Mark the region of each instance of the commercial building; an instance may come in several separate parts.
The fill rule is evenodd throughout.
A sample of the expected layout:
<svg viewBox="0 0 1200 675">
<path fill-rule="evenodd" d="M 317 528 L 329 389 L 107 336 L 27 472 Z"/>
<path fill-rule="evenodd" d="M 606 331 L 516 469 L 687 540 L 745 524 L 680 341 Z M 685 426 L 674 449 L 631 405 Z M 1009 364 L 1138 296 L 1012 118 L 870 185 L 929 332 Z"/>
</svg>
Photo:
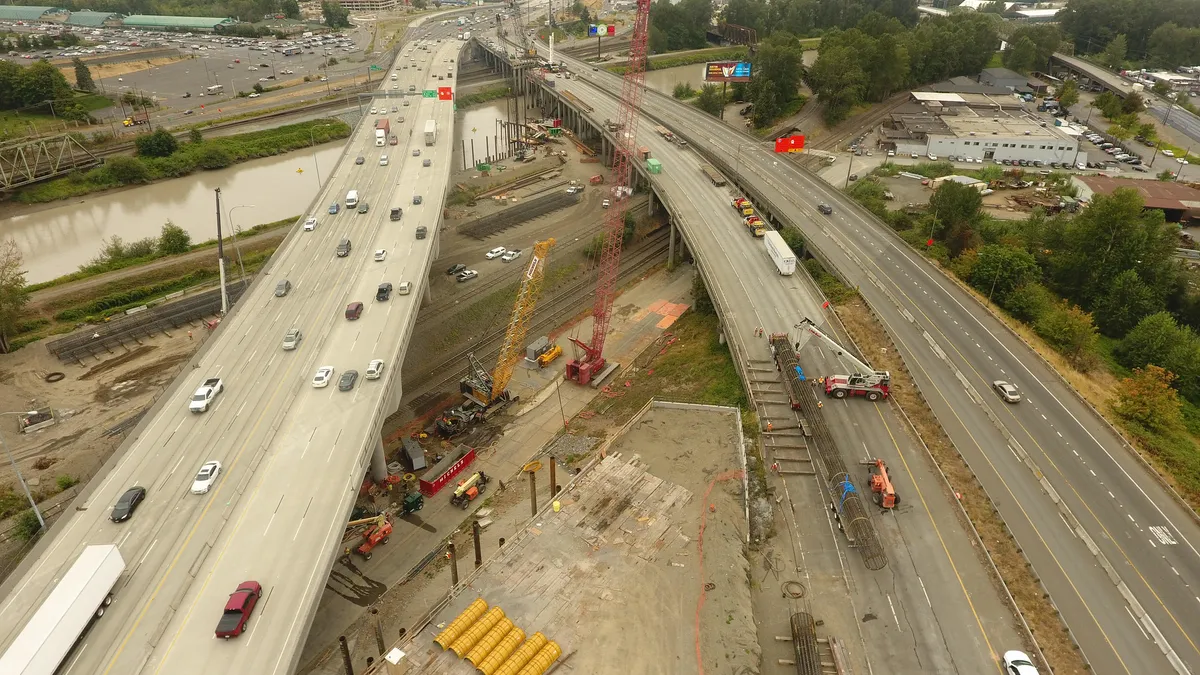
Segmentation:
<svg viewBox="0 0 1200 675">
<path fill-rule="evenodd" d="M 147 15 L 130 15 L 123 20 L 123 26 L 130 28 L 157 30 L 174 30 L 192 32 L 214 32 L 220 27 L 231 26 L 239 22 L 231 18 Z"/>
<path fill-rule="evenodd" d="M 9 21 L 31 23 L 64 23 L 70 15 L 70 11 L 63 8 L 44 6 L 34 6 L 0 5 L 0 21 Z"/>
<path fill-rule="evenodd" d="M 1028 113 L 1015 95 L 957 94 L 912 91 L 912 101 L 894 112 L 879 133 L 881 148 L 895 150 L 897 155 L 912 155 L 976 163 L 1026 163 L 1038 166 L 1055 164 L 1073 166 L 1088 159 L 1081 143 L 1081 131 L 1072 127 L 1051 125 Z"/>
<path fill-rule="evenodd" d="M 1138 191 L 1143 197 L 1146 209 L 1158 209 L 1163 211 L 1167 221 L 1171 222 L 1192 221 L 1200 219 L 1200 190 L 1185 184 L 1169 181 L 1139 180 L 1088 175 L 1073 178 L 1073 183 L 1077 186 L 1079 200 L 1089 202 L 1098 194 L 1107 195 L 1120 188 L 1126 188 Z"/>
<path fill-rule="evenodd" d="M 82 28 L 105 28 L 118 27 L 122 26 L 123 15 L 118 13 L 95 11 L 73 11 L 64 23 L 68 26 Z"/>
<path fill-rule="evenodd" d="M 1034 77 L 1026 76 L 1006 68 L 999 67 L 997 68 L 986 68 L 981 71 L 979 78 L 980 83 L 1009 90 L 1019 94 L 1028 93 L 1035 95 L 1044 95 L 1048 88 L 1048 84 Z"/>
</svg>

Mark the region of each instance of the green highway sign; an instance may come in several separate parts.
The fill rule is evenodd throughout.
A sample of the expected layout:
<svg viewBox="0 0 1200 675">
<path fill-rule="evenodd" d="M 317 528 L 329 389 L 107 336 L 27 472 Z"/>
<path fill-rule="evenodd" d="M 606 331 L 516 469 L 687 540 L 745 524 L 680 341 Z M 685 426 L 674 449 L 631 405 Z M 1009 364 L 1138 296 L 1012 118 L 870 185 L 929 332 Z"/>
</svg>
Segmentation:
<svg viewBox="0 0 1200 675">
<path fill-rule="evenodd" d="M 371 66 L 370 64 L 369 70 L 375 71 L 379 71 L 383 69 L 380 66 L 372 64 Z"/>
<path fill-rule="evenodd" d="M 433 99 L 437 98 L 437 94 L 436 90 L 426 89 L 428 90 L 423 90 L 423 98 L 429 99 Z"/>
</svg>

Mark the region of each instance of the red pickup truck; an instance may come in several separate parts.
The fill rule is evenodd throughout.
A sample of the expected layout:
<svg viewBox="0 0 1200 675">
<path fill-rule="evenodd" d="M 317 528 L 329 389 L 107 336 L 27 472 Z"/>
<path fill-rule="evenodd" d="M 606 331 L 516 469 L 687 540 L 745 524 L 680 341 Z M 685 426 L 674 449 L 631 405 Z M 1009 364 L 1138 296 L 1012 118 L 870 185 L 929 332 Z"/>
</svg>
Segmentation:
<svg viewBox="0 0 1200 675">
<path fill-rule="evenodd" d="M 245 631 L 249 618 L 253 611 L 262 592 L 261 585 L 256 581 L 245 581 L 239 585 L 236 591 L 230 595 L 215 631 L 216 637 L 228 639 L 240 635 Z"/>
</svg>

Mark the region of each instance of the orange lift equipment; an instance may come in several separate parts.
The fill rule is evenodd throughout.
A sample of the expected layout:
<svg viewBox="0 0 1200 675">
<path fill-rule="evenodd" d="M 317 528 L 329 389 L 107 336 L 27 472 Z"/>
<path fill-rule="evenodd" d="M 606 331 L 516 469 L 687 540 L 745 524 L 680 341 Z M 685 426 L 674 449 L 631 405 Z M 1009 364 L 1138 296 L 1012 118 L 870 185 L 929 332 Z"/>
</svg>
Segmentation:
<svg viewBox="0 0 1200 675">
<path fill-rule="evenodd" d="M 898 505 L 901 501 L 890 478 L 887 466 L 882 459 L 863 460 L 861 464 L 868 466 L 868 483 L 874 495 L 874 500 L 876 504 L 885 509 L 891 509 Z"/>
</svg>

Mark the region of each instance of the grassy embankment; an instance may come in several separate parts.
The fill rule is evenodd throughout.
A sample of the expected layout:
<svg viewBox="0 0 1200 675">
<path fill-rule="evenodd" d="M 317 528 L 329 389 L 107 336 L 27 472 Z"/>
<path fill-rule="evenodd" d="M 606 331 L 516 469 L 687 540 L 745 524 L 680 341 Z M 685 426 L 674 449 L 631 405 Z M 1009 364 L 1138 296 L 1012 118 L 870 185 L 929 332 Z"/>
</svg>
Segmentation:
<svg viewBox="0 0 1200 675">
<path fill-rule="evenodd" d="M 484 104 L 489 102 L 507 97 L 511 95 L 511 87 L 504 85 L 498 85 L 482 89 L 472 94 L 461 96 L 457 98 L 457 105 L 460 110 Z"/>
<path fill-rule="evenodd" d="M 30 292 L 71 284 L 105 273 L 177 258 L 178 264 L 156 264 L 153 269 L 106 283 L 81 288 L 79 292 L 60 295 L 45 303 L 30 307 L 12 340 L 14 350 L 45 337 L 70 331 L 82 322 L 97 322 L 176 292 L 216 283 L 218 267 L 215 255 L 197 258 L 188 253 L 168 256 L 153 253 L 145 256 L 99 258 L 74 273 L 29 286 Z M 295 223 L 299 215 L 249 228 L 240 234 L 239 241 L 266 232 L 279 230 L 278 237 L 240 246 L 247 275 L 252 275 L 264 265 L 286 233 L 283 229 Z M 190 246 L 191 252 L 216 248 L 216 239 Z M 235 265 L 229 271 L 231 275 L 240 274 L 240 268 Z M 232 246 L 232 238 L 226 238 L 226 246 Z M 229 256 L 237 256 L 230 248 Z"/>
<path fill-rule="evenodd" d="M 745 47 L 718 47 L 707 49 L 696 50 L 681 54 L 674 54 L 670 53 L 650 56 L 647 59 L 646 70 L 651 71 L 704 63 L 710 61 L 731 61 L 744 59 L 748 53 Z M 628 67 L 623 65 L 612 65 L 604 68 L 612 73 L 623 75 Z"/>
<path fill-rule="evenodd" d="M 86 123 L 63 120 L 49 113 L 19 111 L 9 111 L 0 112 L 0 141 L 14 140 L 19 138 L 66 133 L 82 129 L 96 129 L 101 127 L 90 127 Z M 100 94 L 80 93 L 70 102 L 80 106 L 89 113 L 113 106 L 113 100 Z"/>
<path fill-rule="evenodd" d="M 137 157 L 131 158 L 142 166 L 135 172 L 138 178 L 133 184 L 150 182 L 189 175 L 199 170 L 210 170 L 223 168 L 253 159 L 273 156 L 299 149 L 311 147 L 314 141 L 319 144 L 348 137 L 351 131 L 350 126 L 338 119 L 322 119 L 270 129 L 195 142 L 180 143 L 178 150 L 168 157 Z M 124 181 L 107 164 L 98 167 L 34 185 L 18 191 L 14 199 L 23 203 L 43 203 L 90 194 L 131 184 Z"/>
</svg>

